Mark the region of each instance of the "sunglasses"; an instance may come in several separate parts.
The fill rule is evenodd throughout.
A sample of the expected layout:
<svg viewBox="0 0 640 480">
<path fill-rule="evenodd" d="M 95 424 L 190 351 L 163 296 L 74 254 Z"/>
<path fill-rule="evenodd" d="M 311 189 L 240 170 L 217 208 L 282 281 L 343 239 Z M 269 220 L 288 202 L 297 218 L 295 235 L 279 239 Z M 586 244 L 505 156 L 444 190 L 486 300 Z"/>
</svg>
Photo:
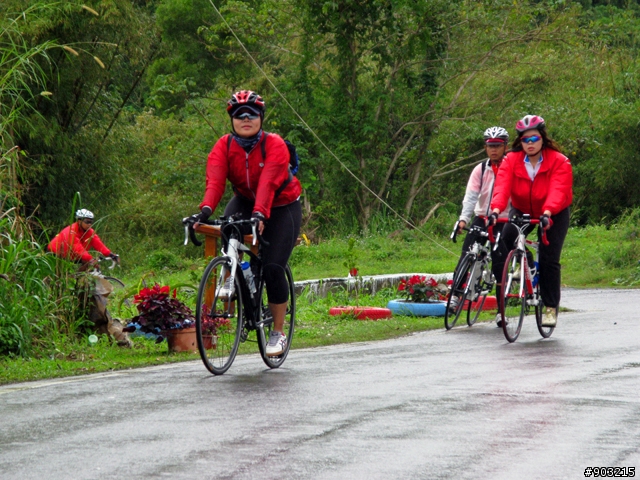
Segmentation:
<svg viewBox="0 0 640 480">
<path fill-rule="evenodd" d="M 259 115 L 248 113 L 244 112 L 246 113 L 243 113 L 236 115 L 233 116 L 234 119 L 243 120 L 247 119 L 250 120 L 255 120 L 259 118 Z"/>
<path fill-rule="evenodd" d="M 90 225 L 93 224 L 93 220 L 82 219 L 82 222 Z"/>
<path fill-rule="evenodd" d="M 533 135 L 535 136 L 522 137 L 521 140 L 524 143 L 529 144 L 539 142 L 537 141 L 541 140 L 541 136 L 539 136 Z"/>
</svg>

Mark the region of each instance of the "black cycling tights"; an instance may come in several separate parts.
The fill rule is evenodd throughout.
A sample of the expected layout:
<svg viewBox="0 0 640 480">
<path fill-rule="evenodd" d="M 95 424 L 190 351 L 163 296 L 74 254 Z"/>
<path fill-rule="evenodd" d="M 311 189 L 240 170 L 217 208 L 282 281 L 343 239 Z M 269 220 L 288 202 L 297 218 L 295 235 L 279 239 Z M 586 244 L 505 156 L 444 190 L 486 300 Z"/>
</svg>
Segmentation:
<svg viewBox="0 0 640 480">
<path fill-rule="evenodd" d="M 272 208 L 270 217 L 265 224 L 263 237 L 271 245 L 262 247 L 263 273 L 269 302 L 275 304 L 287 303 L 289 290 L 285 274 L 285 268 L 298 237 L 300 230 L 302 214 L 300 200 L 284 206 Z M 235 195 L 227 205 L 224 212 L 225 216 L 240 213 L 243 219 L 250 219 L 253 211 L 254 202 Z"/>
</svg>

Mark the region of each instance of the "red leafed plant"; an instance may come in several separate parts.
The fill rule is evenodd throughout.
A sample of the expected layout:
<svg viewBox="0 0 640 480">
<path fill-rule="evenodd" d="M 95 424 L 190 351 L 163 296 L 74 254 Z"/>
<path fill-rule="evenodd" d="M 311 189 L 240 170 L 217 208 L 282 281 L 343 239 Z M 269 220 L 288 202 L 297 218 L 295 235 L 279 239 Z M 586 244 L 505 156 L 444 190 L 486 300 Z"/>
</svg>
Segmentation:
<svg viewBox="0 0 640 480">
<path fill-rule="evenodd" d="M 209 305 L 203 305 L 202 310 L 202 330 L 204 334 L 211 335 L 216 335 L 223 331 L 227 331 L 232 328 L 230 320 L 231 319 L 218 315 L 213 316 L 209 314 L 210 310 Z"/>
<path fill-rule="evenodd" d="M 419 303 L 423 303 L 441 300 L 445 300 L 449 289 L 446 284 L 439 284 L 433 277 L 427 278 L 426 276 L 414 275 L 407 280 L 402 278 L 398 287 L 398 291 L 402 292 L 408 301 Z"/>
<path fill-rule="evenodd" d="M 153 287 L 141 289 L 138 294 L 133 297 L 139 314 L 132 319 L 132 322 L 137 322 L 143 332 L 157 333 L 163 331 L 193 327 L 195 322 L 192 311 L 183 302 L 176 298 L 177 294 L 176 288 L 172 292 L 169 286 L 161 286 L 156 283 Z"/>
</svg>

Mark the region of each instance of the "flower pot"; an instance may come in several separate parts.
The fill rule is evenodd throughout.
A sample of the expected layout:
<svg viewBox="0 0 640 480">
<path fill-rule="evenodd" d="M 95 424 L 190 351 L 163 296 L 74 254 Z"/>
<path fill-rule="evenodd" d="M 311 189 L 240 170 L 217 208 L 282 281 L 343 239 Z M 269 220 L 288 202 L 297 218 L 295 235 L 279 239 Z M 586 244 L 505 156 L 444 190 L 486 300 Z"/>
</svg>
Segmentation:
<svg viewBox="0 0 640 480">
<path fill-rule="evenodd" d="M 392 313 L 388 308 L 370 307 L 348 306 L 343 307 L 334 307 L 329 309 L 329 314 L 333 316 L 347 314 L 353 314 L 358 320 L 368 320 L 366 319 L 375 320 L 382 319 L 391 317 Z"/>
<path fill-rule="evenodd" d="M 394 314 L 410 316 L 444 316 L 446 308 L 446 301 L 436 301 L 423 303 L 406 301 L 408 300 L 392 300 L 388 302 L 387 306 Z"/>
<path fill-rule="evenodd" d="M 203 335 L 203 340 L 204 348 L 207 350 L 215 349 L 217 345 L 217 335 Z"/>
<path fill-rule="evenodd" d="M 163 333 L 168 343 L 170 352 L 180 352 L 187 351 L 194 352 L 198 349 L 197 345 L 196 330 L 194 326 L 189 328 L 169 330 L 164 332 Z"/>
</svg>

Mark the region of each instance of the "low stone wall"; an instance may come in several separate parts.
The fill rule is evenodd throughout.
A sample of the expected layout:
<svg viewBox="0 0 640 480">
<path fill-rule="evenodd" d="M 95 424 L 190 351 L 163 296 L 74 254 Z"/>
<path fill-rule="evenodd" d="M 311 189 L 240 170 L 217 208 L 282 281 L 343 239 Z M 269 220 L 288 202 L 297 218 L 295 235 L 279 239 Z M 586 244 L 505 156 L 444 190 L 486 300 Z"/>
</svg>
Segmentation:
<svg viewBox="0 0 640 480">
<path fill-rule="evenodd" d="M 426 276 L 427 278 L 432 277 L 439 282 L 444 283 L 448 280 L 452 279 L 452 273 L 440 274 L 418 273 L 404 273 L 402 274 L 381 275 L 358 277 L 352 277 L 332 278 L 301 281 L 295 282 L 295 289 L 297 296 L 305 289 L 309 290 L 321 297 L 325 297 L 329 291 L 336 292 L 343 290 L 351 291 L 355 289 L 357 284 L 358 289 L 364 293 L 370 294 L 374 294 L 381 289 L 390 287 L 396 289 L 402 279 L 408 279 L 415 275 Z"/>
</svg>

